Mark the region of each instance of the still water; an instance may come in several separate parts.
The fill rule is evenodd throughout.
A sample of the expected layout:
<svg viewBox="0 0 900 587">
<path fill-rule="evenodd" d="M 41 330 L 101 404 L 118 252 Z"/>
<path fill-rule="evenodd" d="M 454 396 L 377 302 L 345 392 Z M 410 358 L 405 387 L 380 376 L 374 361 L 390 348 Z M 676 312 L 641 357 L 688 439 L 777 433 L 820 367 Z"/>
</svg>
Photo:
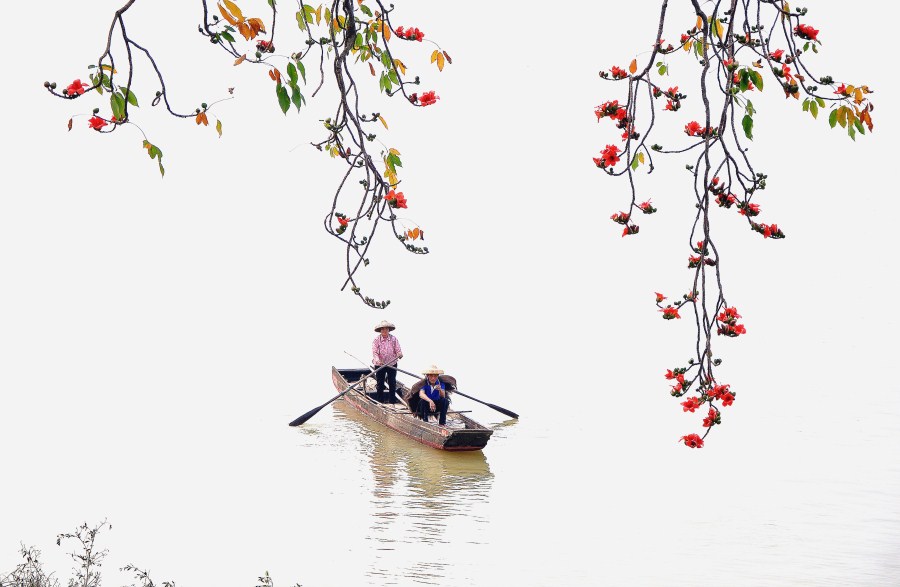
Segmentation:
<svg viewBox="0 0 900 587">
<path fill-rule="evenodd" d="M 42 548 L 49 569 L 65 580 L 72 564 L 54 537 L 81 522 L 108 519 L 115 529 L 105 533 L 101 545 L 110 548 L 103 584 L 128 586 L 134 580 L 117 570 L 130 562 L 151 570 L 154 581 L 173 580 L 180 586 L 249 587 L 267 570 L 278 586 L 343 587 L 391 585 L 544 586 L 883 586 L 900 585 L 900 460 L 897 449 L 900 414 L 899 390 L 871 385 L 864 401 L 848 401 L 843 386 L 766 390 L 744 395 L 702 451 L 690 451 L 675 441 L 693 421 L 688 413 L 680 421 L 664 401 L 640 403 L 642 422 L 631 419 L 638 404 L 619 401 L 613 392 L 588 390 L 602 401 L 546 401 L 554 385 L 523 385 L 504 396 L 500 387 L 465 385 L 466 392 L 523 414 L 517 422 L 460 397 L 453 404 L 496 432 L 481 452 L 446 453 L 416 443 L 360 415 L 340 400 L 295 430 L 285 424 L 333 394 L 326 371 L 300 396 L 292 389 L 269 395 L 211 386 L 179 389 L 157 386 L 141 399 L 123 397 L 116 386 L 75 395 L 64 391 L 10 396 L 1 434 L 5 470 L 13 472 L 0 504 L 0 570 L 12 569 L 19 540 Z"/>
</svg>

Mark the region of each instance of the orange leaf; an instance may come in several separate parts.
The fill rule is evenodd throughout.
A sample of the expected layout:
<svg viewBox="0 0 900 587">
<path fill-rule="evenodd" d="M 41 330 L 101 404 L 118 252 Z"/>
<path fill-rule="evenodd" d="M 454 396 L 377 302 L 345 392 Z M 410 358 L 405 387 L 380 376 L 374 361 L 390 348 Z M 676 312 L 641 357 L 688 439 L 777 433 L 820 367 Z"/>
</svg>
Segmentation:
<svg viewBox="0 0 900 587">
<path fill-rule="evenodd" d="M 385 21 L 381 21 L 381 26 L 382 34 L 384 38 L 385 41 L 389 41 L 391 37 L 391 33 L 390 28 Z"/>
<path fill-rule="evenodd" d="M 223 16 L 228 23 L 234 26 L 237 25 L 239 21 L 230 14 L 228 12 L 221 4 L 218 4 L 219 11 Z"/>
<path fill-rule="evenodd" d="M 243 21 L 244 18 L 240 9 L 235 3 L 230 0 L 223 0 L 225 5 L 238 21 Z"/>
<path fill-rule="evenodd" d="M 633 74 L 636 73 L 637 69 L 637 63 L 636 59 L 633 59 L 629 66 L 629 72 Z"/>
<path fill-rule="evenodd" d="M 67 125 L 68 129 L 68 131 L 71 131 L 73 126 L 73 120 L 74 119 L 70 118 Z"/>
<path fill-rule="evenodd" d="M 266 32 L 265 26 L 263 22 L 260 18 L 250 18 L 247 22 L 256 33 L 262 32 Z"/>
<path fill-rule="evenodd" d="M 696 27 L 699 31 L 703 29 L 703 21 L 702 17 L 698 14 L 697 16 Z"/>
<path fill-rule="evenodd" d="M 442 53 L 438 53 L 437 56 L 437 64 L 439 71 L 442 71 L 444 67 L 445 61 L 445 59 Z"/>
<path fill-rule="evenodd" d="M 388 129 L 388 124 L 387 124 L 385 119 L 379 114 L 378 118 L 385 128 L 386 129 Z"/>
<path fill-rule="evenodd" d="M 372 76 L 375 76 L 376 74 L 375 70 L 371 62 L 369 62 L 369 66 L 370 72 Z"/>
<path fill-rule="evenodd" d="M 198 114 L 197 115 L 195 119 L 197 125 L 203 124 L 204 126 L 208 126 L 208 118 L 206 112 L 202 112 Z"/>
<path fill-rule="evenodd" d="M 242 21 L 242 22 L 238 23 L 238 30 L 243 37 L 248 41 L 252 39 L 255 35 L 250 27 L 247 23 Z"/>
<path fill-rule="evenodd" d="M 246 54 L 242 54 L 239 58 L 235 60 L 234 65 L 235 66 L 240 65 L 246 58 Z"/>
</svg>

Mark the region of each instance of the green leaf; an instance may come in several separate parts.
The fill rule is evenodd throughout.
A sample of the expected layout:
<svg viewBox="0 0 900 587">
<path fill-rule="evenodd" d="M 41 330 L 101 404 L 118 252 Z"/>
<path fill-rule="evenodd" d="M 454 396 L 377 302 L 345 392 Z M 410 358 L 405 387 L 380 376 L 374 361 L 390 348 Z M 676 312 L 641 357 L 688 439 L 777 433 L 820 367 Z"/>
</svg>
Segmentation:
<svg viewBox="0 0 900 587">
<path fill-rule="evenodd" d="M 290 81 L 290 85 L 296 85 L 298 80 L 298 74 L 296 66 L 290 61 L 287 66 L 287 73 Z"/>
<path fill-rule="evenodd" d="M 664 64 L 659 66 L 658 71 L 659 75 L 664 75 L 666 74 L 668 70 L 666 64 L 665 66 Z"/>
<path fill-rule="evenodd" d="M 121 90 L 127 100 L 127 102 L 133 106 L 137 107 L 139 106 L 138 101 L 133 91 L 126 88 L 121 88 Z"/>
<path fill-rule="evenodd" d="M 306 82 L 306 76 L 305 67 L 301 60 L 300 62 L 298 59 L 296 66 L 304 82 L 305 85 Z"/>
<path fill-rule="evenodd" d="M 752 81 L 759 90 L 762 91 L 764 87 L 764 81 L 762 75 L 758 72 L 754 70 L 749 70 L 749 74 Z"/>
<path fill-rule="evenodd" d="M 816 97 L 815 99 L 819 106 L 819 107 L 824 108 L 826 107 L 825 101 L 821 98 L 820 97 Z"/>
<path fill-rule="evenodd" d="M 360 8 L 363 13 L 370 17 L 374 16 L 373 15 L 372 11 L 365 5 L 360 5 Z"/>
<path fill-rule="evenodd" d="M 270 7 L 274 9 L 275 7 L 275 0 L 268 0 L 268 3 Z"/>
<path fill-rule="evenodd" d="M 390 162 L 392 166 L 401 167 L 402 167 L 402 163 L 400 158 L 396 155 L 392 153 L 388 155 L 388 161 Z"/>
<path fill-rule="evenodd" d="M 637 154 L 635 154 L 632 161 L 630 166 L 632 170 L 636 170 L 639 166 L 639 162 Z"/>
<path fill-rule="evenodd" d="M 305 98 L 300 91 L 299 87 L 295 84 L 291 84 L 291 101 L 299 111 L 303 103 L 305 103 Z"/>
<path fill-rule="evenodd" d="M 814 119 L 817 118 L 818 112 L 818 104 L 814 101 L 810 101 L 810 105 L 809 110 Z"/>
<path fill-rule="evenodd" d="M 754 107 L 751 101 L 747 99 L 746 110 L 746 114 L 750 116 L 753 116 L 756 112 Z"/>
<path fill-rule="evenodd" d="M 837 111 L 838 110 L 834 109 L 829 116 L 829 124 L 831 128 L 834 128 L 837 122 Z"/>
<path fill-rule="evenodd" d="M 119 122 L 125 118 L 125 104 L 126 102 L 124 96 L 118 92 L 113 92 L 110 97 L 110 103 L 113 115 Z"/>
<path fill-rule="evenodd" d="M 389 78 L 394 84 L 398 84 L 399 86 L 399 78 L 395 69 L 391 69 L 388 73 Z"/>
<path fill-rule="evenodd" d="M 859 119 L 855 119 L 854 121 L 854 125 L 860 134 L 865 134 L 865 128 L 863 124 Z"/>
<path fill-rule="evenodd" d="M 220 35 L 220 36 L 228 41 L 233 43 L 235 42 L 235 38 L 229 33 L 231 32 L 224 31 L 218 34 Z"/>
<path fill-rule="evenodd" d="M 810 109 L 809 108 L 810 101 L 807 97 L 802 104 L 802 109 L 805 113 L 806 112 Z"/>
<path fill-rule="evenodd" d="M 751 140 L 753 139 L 752 133 L 753 125 L 753 119 L 750 115 L 745 115 L 742 120 L 742 126 L 744 131 L 747 138 Z"/>
<path fill-rule="evenodd" d="M 279 83 L 276 88 L 276 92 L 280 108 L 285 115 L 290 107 L 291 101 L 287 89 L 283 85 Z"/>
<path fill-rule="evenodd" d="M 161 150 L 157 147 L 153 145 L 146 140 L 144 140 L 142 144 L 143 148 L 148 151 L 148 156 L 152 159 L 157 159 L 160 172 L 163 178 L 165 174 L 165 170 L 162 163 L 162 158 L 163 154 Z"/>
<path fill-rule="evenodd" d="M 298 27 L 302 30 L 306 30 L 306 24 L 304 15 L 303 11 L 299 11 L 295 14 L 298 25 Z"/>
</svg>

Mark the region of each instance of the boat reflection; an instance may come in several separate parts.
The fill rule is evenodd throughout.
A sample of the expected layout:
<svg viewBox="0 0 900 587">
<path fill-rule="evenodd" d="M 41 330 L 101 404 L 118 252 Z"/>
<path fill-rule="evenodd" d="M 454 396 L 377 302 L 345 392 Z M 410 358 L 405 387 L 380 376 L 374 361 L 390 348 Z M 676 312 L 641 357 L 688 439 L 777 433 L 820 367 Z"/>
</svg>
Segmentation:
<svg viewBox="0 0 900 587">
<path fill-rule="evenodd" d="M 442 583 L 450 569 L 434 557 L 434 546 L 461 540 L 472 545 L 479 544 L 486 535 L 489 521 L 487 514 L 493 477 L 484 453 L 480 451 L 456 452 L 441 451 L 418 443 L 375 422 L 340 401 L 335 403 L 335 417 L 354 430 L 360 452 L 368 457 L 375 489 L 371 492 L 370 531 L 367 537 L 376 553 L 371 562 L 369 573 L 374 585 L 385 579 L 404 577 L 411 582 L 433 584 Z M 424 560 L 430 561 L 426 566 L 420 563 Z"/>
</svg>

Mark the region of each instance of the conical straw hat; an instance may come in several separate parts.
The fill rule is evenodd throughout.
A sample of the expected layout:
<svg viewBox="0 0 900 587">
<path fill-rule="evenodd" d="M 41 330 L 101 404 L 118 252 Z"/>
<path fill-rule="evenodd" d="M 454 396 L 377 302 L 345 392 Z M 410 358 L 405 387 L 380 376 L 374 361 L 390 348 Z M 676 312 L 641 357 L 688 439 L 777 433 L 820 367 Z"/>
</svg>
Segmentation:
<svg viewBox="0 0 900 587">
<path fill-rule="evenodd" d="M 436 365 L 432 364 L 430 367 L 422 372 L 425 375 L 441 375 L 445 372 L 436 366 Z"/>
<path fill-rule="evenodd" d="M 385 320 L 383 320 L 377 325 L 376 326 L 374 330 L 378 332 L 383 328 L 387 328 L 391 331 L 395 330 L 396 327 L 391 323 Z"/>
</svg>

